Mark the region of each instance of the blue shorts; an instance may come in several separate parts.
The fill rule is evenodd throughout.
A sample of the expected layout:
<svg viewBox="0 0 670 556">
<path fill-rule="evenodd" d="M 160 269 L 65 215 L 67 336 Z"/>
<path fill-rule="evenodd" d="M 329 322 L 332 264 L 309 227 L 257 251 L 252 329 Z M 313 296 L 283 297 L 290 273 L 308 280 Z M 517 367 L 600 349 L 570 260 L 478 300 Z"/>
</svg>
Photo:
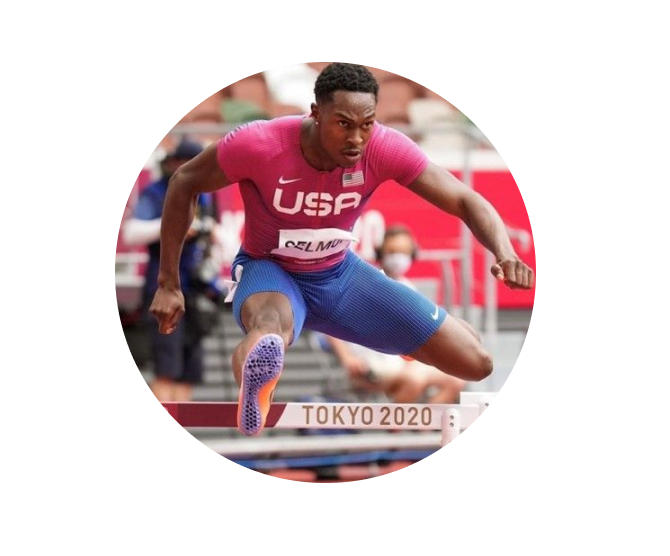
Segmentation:
<svg viewBox="0 0 670 556">
<path fill-rule="evenodd" d="M 409 354 L 421 347 L 438 329 L 447 316 L 446 311 L 412 289 L 386 276 L 379 270 L 349 250 L 341 263 L 327 270 L 301 273 L 288 272 L 271 260 L 254 259 L 240 250 L 233 263 L 232 274 L 236 277 L 237 266 L 242 266 L 242 274 L 233 299 L 233 312 L 239 326 L 244 330 L 241 318 L 241 308 L 246 299 L 253 294 L 265 292 L 280 292 L 290 300 L 294 319 L 294 342 L 304 328 L 317 331 L 388 354 Z"/>
</svg>

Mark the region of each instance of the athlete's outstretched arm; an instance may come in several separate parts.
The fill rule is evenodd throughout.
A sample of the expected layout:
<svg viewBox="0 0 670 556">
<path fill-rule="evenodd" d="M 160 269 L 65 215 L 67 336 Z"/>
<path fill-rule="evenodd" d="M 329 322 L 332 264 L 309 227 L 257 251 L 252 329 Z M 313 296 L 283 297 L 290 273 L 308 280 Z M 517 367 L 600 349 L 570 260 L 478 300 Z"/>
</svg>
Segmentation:
<svg viewBox="0 0 670 556">
<path fill-rule="evenodd" d="M 200 154 L 180 167 L 170 179 L 161 221 L 160 252 L 160 266 L 158 280 L 158 289 L 149 311 L 159 320 L 159 332 L 168 334 L 174 331 L 184 311 L 184 301 L 179 278 L 179 263 L 186 234 L 193 220 L 200 193 L 213 192 L 232 183 L 221 170 L 217 158 L 217 144 L 211 144 Z"/>
<path fill-rule="evenodd" d="M 496 262 L 490 270 L 496 278 L 503 281 L 511 288 L 530 289 L 534 281 L 534 273 L 517 255 L 512 245 L 501 217 L 489 202 L 476 192 L 464 184 L 449 172 L 433 163 L 431 163 L 408 188 L 435 206 L 459 218 L 465 223 L 475 236 L 495 256 Z"/>
</svg>

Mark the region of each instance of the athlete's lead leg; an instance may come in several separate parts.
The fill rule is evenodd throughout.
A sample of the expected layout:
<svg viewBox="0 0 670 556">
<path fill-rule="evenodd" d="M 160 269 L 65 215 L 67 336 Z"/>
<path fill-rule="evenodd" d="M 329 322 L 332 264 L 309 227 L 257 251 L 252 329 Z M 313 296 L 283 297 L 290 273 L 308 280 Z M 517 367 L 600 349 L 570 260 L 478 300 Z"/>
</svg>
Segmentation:
<svg viewBox="0 0 670 556">
<path fill-rule="evenodd" d="M 247 335 L 233 352 L 232 361 L 234 375 L 240 387 L 238 414 L 238 427 L 245 435 L 254 435 L 259 433 L 263 427 L 270 408 L 273 393 L 282 371 L 285 346 L 291 342 L 293 334 L 293 313 L 287 297 L 279 293 L 256 293 L 246 299 L 242 307 L 241 316 Z"/>
</svg>

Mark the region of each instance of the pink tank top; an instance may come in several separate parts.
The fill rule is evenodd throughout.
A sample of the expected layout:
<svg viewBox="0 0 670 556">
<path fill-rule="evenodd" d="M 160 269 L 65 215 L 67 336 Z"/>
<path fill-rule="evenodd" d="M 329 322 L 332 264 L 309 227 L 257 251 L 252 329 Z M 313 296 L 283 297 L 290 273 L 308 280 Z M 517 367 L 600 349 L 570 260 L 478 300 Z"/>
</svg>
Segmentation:
<svg viewBox="0 0 670 556">
<path fill-rule="evenodd" d="M 401 133 L 377 123 L 361 158 L 355 167 L 321 171 L 310 166 L 302 155 L 300 141 L 302 116 L 290 116 L 267 121 L 257 121 L 242 125 L 225 136 L 216 144 L 219 166 L 230 181 L 238 182 L 245 209 L 243 249 L 253 258 L 271 258 L 288 271 L 299 272 L 322 270 L 330 267 L 342 260 L 349 245 L 356 239 L 351 232 L 373 191 L 383 182 L 393 180 L 404 186 L 411 184 L 428 165 L 428 159 L 415 143 Z"/>
</svg>

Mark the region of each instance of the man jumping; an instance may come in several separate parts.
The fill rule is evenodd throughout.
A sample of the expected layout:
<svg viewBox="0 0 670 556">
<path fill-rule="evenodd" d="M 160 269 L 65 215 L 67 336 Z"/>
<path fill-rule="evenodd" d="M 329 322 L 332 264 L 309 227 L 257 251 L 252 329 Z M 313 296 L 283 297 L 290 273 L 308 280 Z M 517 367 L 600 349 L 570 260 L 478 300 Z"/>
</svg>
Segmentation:
<svg viewBox="0 0 670 556">
<path fill-rule="evenodd" d="M 354 225 L 377 186 L 388 180 L 395 180 L 441 210 L 461 219 L 497 260 L 490 271 L 510 288 L 531 289 L 535 274 L 515 253 L 501 218 L 489 202 L 433 162 L 406 136 L 374 121 L 379 86 L 372 74 L 361 65 L 332 63 L 321 72 L 314 87 L 315 99 L 309 116 L 292 116 L 248 123 L 231 132 L 181 168 L 172 176 L 165 204 L 161 232 L 161 259 L 157 290 L 151 308 L 162 333 L 171 334 L 185 310 L 179 280 L 178 263 L 183 242 L 200 195 L 238 182 L 246 211 L 244 241 L 231 269 L 237 284 L 233 299 L 234 316 L 246 335 L 233 352 L 233 371 L 240 387 L 238 425 L 243 434 L 254 435 L 262 430 L 283 365 L 284 350 L 308 328 L 385 353 L 405 355 L 467 381 L 480 381 L 492 373 L 492 361 L 472 328 L 419 294 L 384 275 L 349 250 Z"/>
</svg>

